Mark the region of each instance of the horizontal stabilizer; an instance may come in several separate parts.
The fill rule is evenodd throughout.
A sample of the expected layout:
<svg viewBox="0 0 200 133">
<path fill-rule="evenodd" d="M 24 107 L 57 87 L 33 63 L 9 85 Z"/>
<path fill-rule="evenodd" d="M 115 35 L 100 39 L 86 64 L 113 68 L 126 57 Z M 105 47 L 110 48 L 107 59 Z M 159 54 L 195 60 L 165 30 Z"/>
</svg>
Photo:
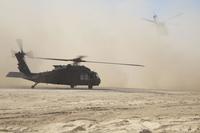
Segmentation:
<svg viewBox="0 0 200 133">
<path fill-rule="evenodd" d="M 24 74 L 20 72 L 10 72 L 5 76 L 8 77 L 19 78 L 23 78 L 24 76 Z"/>
</svg>

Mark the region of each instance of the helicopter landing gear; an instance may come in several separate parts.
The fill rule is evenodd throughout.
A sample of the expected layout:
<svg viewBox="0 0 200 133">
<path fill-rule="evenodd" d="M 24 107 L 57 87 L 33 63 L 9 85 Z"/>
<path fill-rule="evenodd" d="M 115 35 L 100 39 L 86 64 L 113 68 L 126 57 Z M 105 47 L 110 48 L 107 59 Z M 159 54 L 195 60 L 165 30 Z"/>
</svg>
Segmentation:
<svg viewBox="0 0 200 133">
<path fill-rule="evenodd" d="M 70 85 L 70 86 L 73 90 L 74 86 L 74 85 Z"/>
<path fill-rule="evenodd" d="M 88 89 L 92 89 L 94 87 L 92 85 L 88 85 Z"/>
<path fill-rule="evenodd" d="M 35 88 L 35 86 L 39 83 L 36 82 L 35 84 L 31 86 L 31 88 Z"/>
</svg>

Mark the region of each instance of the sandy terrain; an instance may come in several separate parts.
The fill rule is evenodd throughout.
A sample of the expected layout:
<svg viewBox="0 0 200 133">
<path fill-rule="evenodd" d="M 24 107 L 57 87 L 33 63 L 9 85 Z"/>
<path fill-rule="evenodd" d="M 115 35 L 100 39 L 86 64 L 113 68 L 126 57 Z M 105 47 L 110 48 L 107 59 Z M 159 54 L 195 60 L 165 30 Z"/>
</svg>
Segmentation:
<svg viewBox="0 0 200 133">
<path fill-rule="evenodd" d="M 69 89 L 43 89 L 0 89 L 0 133 L 6 133 L 10 132 L 19 133 L 27 133 L 31 132 L 48 133 L 74 133 L 78 132 L 83 133 L 151 133 L 149 132 L 158 133 L 200 133 L 200 92 L 174 91 L 160 91 L 144 89 L 96 89 L 92 90 L 82 89 L 77 89 L 73 90 Z"/>
</svg>

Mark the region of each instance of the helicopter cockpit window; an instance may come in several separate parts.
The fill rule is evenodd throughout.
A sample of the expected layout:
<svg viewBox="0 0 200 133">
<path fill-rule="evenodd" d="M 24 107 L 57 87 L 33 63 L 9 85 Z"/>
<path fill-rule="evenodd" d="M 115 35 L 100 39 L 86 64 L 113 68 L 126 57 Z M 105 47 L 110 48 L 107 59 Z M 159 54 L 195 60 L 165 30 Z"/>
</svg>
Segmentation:
<svg viewBox="0 0 200 133">
<path fill-rule="evenodd" d="M 99 76 L 96 72 L 96 77 L 99 78 Z"/>
<path fill-rule="evenodd" d="M 81 74 L 80 76 L 80 80 L 89 80 L 89 76 L 86 72 L 85 74 Z"/>
</svg>

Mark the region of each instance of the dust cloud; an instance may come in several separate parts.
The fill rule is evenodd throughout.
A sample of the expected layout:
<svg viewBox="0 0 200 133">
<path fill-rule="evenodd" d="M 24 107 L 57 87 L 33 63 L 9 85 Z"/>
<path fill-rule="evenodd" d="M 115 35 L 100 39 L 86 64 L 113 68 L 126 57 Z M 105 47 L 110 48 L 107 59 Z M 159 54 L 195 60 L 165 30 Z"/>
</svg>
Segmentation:
<svg viewBox="0 0 200 133">
<path fill-rule="evenodd" d="M 157 0 L 146 1 L 148 0 L 107 0 L 87 0 L 83 1 L 79 0 L 71 0 L 67 1 L 63 0 L 26 0 L 12 1 L 12 5 L 9 0 L 0 0 L 0 16 L 1 20 L 0 27 L 0 42 L 1 46 L 0 67 L 0 86 L 9 86 L 28 85 L 33 84 L 28 81 L 17 79 L 9 79 L 4 76 L 10 71 L 18 71 L 16 59 L 11 57 L 10 49 L 18 50 L 16 39 L 19 38 L 23 39 L 25 51 L 33 50 L 35 56 L 63 58 L 72 58 L 81 55 L 87 55 L 88 60 L 119 62 L 141 64 L 145 65 L 145 68 L 89 64 L 85 64 L 100 75 L 102 82 L 101 86 L 106 86 L 138 88 L 173 89 L 199 89 L 200 83 L 198 80 L 200 76 L 199 70 L 200 66 L 199 57 L 200 59 L 200 50 L 199 41 L 200 28 L 198 25 L 200 21 L 198 10 L 193 8 L 190 2 L 185 0 L 167 1 L 172 4 L 161 12 L 160 11 L 159 3 L 156 8 L 151 4 Z M 166 24 L 168 35 L 159 35 L 154 25 L 141 20 L 142 16 L 151 18 L 155 9 L 162 19 L 175 15 L 181 12 L 185 13 L 180 17 L 175 19 Z M 39 61 L 27 59 L 28 64 L 33 72 L 45 71 L 52 69 L 51 65 L 56 64 L 66 64 L 65 62 Z"/>
</svg>

